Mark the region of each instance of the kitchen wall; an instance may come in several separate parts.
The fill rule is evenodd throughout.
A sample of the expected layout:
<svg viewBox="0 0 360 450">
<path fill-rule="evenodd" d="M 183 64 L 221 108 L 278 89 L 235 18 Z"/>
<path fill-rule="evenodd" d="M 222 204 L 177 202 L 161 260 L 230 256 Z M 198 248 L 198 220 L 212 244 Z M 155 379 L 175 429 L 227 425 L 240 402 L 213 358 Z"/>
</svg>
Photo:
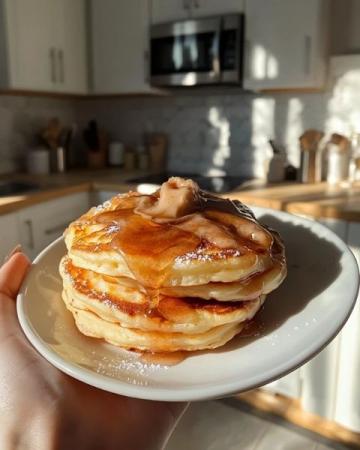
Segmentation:
<svg viewBox="0 0 360 450">
<path fill-rule="evenodd" d="M 357 76 L 338 81 L 333 89 L 326 93 L 258 95 L 231 90 L 213 91 L 193 91 L 161 97 L 146 97 L 88 100 L 74 100 L 12 96 L 0 96 L 0 174 L 21 169 L 24 164 L 24 157 L 29 148 L 36 145 L 36 135 L 46 124 L 49 118 L 56 116 L 66 125 L 76 122 L 83 126 L 87 120 L 95 117 L 108 132 L 111 139 L 116 139 L 135 146 L 141 143 L 142 134 L 147 131 L 162 131 L 168 133 L 170 138 L 170 148 L 169 169 L 178 171 L 214 174 L 223 171 L 235 175 L 262 177 L 266 174 L 266 165 L 271 155 L 268 139 L 273 138 L 285 147 L 289 162 L 299 166 L 298 136 L 309 127 L 321 129 L 328 133 L 335 132 L 349 134 L 353 131 L 360 131 L 360 72 Z"/>
<path fill-rule="evenodd" d="M 144 131 L 164 131 L 170 135 L 170 158 L 169 165 L 171 170 L 215 173 L 220 170 L 233 174 L 263 177 L 266 171 L 266 163 L 271 155 L 267 139 L 274 138 L 285 147 L 289 161 L 297 167 L 299 163 L 298 137 L 308 127 L 323 129 L 328 133 L 337 132 L 349 134 L 353 131 L 360 131 L 360 72 L 344 77 L 325 93 L 295 93 L 268 95 L 259 95 L 243 93 L 237 89 L 176 91 L 172 96 L 120 98 L 91 100 L 54 99 L 43 97 L 0 96 L 0 173 L 22 169 L 27 150 L 36 144 L 35 134 L 55 115 L 65 124 L 76 122 L 83 126 L 90 118 L 96 118 L 109 133 L 112 139 L 118 139 L 132 145 L 139 144 Z M 332 0 L 330 49 L 332 54 L 351 53 L 360 53 L 360 0 Z"/>
<path fill-rule="evenodd" d="M 48 119 L 57 116 L 64 124 L 72 124 L 76 119 L 75 115 L 76 111 L 73 101 L 62 99 L 57 99 L 41 97 L 17 96 L 8 96 L 0 95 L 0 173 L 5 173 L 14 171 L 23 168 L 26 153 L 29 149 L 37 144 L 36 136 L 42 128 L 46 126 Z"/>
<path fill-rule="evenodd" d="M 279 94 L 271 96 L 250 94 L 232 90 L 224 90 L 218 94 L 210 91 L 178 93 L 170 97 L 160 97 L 101 100 L 82 102 L 77 105 L 77 116 L 82 123 L 94 117 L 108 130 L 111 139 L 117 139 L 132 145 L 140 145 L 142 134 L 147 131 L 164 131 L 170 136 L 170 154 L 169 165 L 170 169 L 180 171 L 214 173 L 225 170 L 229 174 L 261 177 L 265 174 L 267 162 L 272 154 L 267 140 L 274 139 L 285 146 L 289 161 L 297 167 L 299 163 L 298 137 L 306 129 L 312 127 L 325 129 L 331 95 L 322 93 L 297 95 Z"/>
</svg>

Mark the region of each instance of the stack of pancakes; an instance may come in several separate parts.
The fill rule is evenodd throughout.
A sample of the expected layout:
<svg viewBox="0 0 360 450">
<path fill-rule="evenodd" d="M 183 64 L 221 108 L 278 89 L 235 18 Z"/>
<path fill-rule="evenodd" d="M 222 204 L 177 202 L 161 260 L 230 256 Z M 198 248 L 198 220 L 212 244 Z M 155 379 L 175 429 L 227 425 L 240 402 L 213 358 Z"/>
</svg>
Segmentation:
<svg viewBox="0 0 360 450">
<path fill-rule="evenodd" d="M 265 228 L 257 222 L 250 210 L 240 203 L 218 198 L 202 191 L 190 180 L 171 178 L 153 195 L 142 195 L 135 192 L 119 195 L 91 210 L 69 226 L 64 234 L 68 253 L 60 262 L 60 271 L 63 281 L 63 300 L 73 315 L 78 329 L 85 335 L 104 339 L 108 342 L 128 349 L 156 352 L 190 351 L 217 347 L 223 345 L 243 329 L 261 307 L 267 294 L 276 288 L 287 275 L 283 244 L 276 233 Z"/>
</svg>

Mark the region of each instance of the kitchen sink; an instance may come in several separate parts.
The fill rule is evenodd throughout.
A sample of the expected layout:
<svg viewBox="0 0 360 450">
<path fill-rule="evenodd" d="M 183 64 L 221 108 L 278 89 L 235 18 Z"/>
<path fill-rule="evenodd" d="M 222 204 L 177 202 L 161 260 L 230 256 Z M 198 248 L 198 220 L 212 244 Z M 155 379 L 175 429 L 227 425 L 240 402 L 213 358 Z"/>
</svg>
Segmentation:
<svg viewBox="0 0 360 450">
<path fill-rule="evenodd" d="M 15 195 L 37 190 L 41 187 L 40 186 L 34 183 L 18 181 L 0 181 L 0 197 L 9 196 Z"/>
<path fill-rule="evenodd" d="M 128 179 L 127 182 L 140 184 L 145 183 L 159 185 L 166 181 L 171 176 L 180 176 L 186 178 L 190 178 L 196 182 L 201 188 L 210 192 L 220 193 L 229 192 L 252 178 L 248 178 L 239 176 L 206 176 L 198 174 L 189 174 L 179 173 L 163 172 L 163 173 L 144 176 L 136 178 Z"/>
</svg>

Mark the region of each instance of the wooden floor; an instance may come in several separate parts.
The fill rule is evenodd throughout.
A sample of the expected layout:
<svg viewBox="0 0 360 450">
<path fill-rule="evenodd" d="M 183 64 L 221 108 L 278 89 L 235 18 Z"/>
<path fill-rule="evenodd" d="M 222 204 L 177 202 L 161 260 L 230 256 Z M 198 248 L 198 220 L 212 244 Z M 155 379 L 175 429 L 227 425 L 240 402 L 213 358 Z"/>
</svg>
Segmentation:
<svg viewBox="0 0 360 450">
<path fill-rule="evenodd" d="M 328 439 L 345 445 L 351 448 L 360 448 L 360 433 L 353 432 L 333 422 L 303 411 L 298 401 L 278 394 L 273 394 L 261 389 L 256 389 L 237 396 L 237 399 L 261 411 L 281 417 L 298 426 L 316 433 Z"/>
</svg>

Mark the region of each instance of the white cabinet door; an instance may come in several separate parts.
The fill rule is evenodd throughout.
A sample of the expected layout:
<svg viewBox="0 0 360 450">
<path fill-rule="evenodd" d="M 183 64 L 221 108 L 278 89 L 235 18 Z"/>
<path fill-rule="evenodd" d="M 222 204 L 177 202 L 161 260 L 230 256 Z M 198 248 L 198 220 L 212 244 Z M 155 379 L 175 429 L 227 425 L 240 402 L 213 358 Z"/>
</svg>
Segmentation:
<svg viewBox="0 0 360 450">
<path fill-rule="evenodd" d="M 265 389 L 273 392 L 278 393 L 294 398 L 301 398 L 302 407 L 307 411 L 333 420 L 334 415 L 336 395 L 337 377 L 337 368 L 339 352 L 340 338 L 338 337 L 327 347 L 308 363 L 288 375 L 277 380 L 265 386 Z M 345 241 L 347 233 L 347 222 L 339 220 L 324 219 L 319 221 L 329 228 L 341 238 Z M 306 218 L 311 219 L 311 217 Z"/>
<path fill-rule="evenodd" d="M 191 2 L 193 0 L 151 0 L 151 21 L 153 24 L 164 23 L 173 21 L 182 20 L 189 18 L 190 14 Z"/>
<path fill-rule="evenodd" d="M 301 401 L 302 406 L 305 411 L 321 416 L 330 420 L 334 419 L 337 383 L 337 376 L 340 341 L 340 336 L 338 336 L 322 351 L 308 363 L 301 367 L 301 378 L 302 384 Z M 333 219 L 323 219 L 319 221 L 330 229 L 345 241 L 347 233 L 347 222 Z"/>
<path fill-rule="evenodd" d="M 54 90 L 55 80 L 56 75 L 55 48 L 54 44 L 56 24 L 56 0 L 5 0 L 4 5 L 5 9 L 6 31 L 8 47 L 8 83 L 10 88 L 46 91 Z"/>
<path fill-rule="evenodd" d="M 56 57 L 58 73 L 57 84 L 57 90 L 69 93 L 86 93 L 88 86 L 87 53 L 86 39 L 87 35 L 86 24 L 86 12 L 84 0 L 62 0 L 58 2 L 58 18 L 59 22 L 57 43 L 56 50 Z"/>
<path fill-rule="evenodd" d="M 28 256 L 32 259 L 50 243 L 61 235 L 69 223 L 78 217 L 89 209 L 89 197 L 87 192 L 85 193 L 80 193 L 67 196 L 54 200 L 41 203 L 36 205 L 19 211 L 18 216 L 18 223 L 21 239 L 21 243 Z"/>
<path fill-rule="evenodd" d="M 129 2 L 114 0 L 92 0 L 91 9 L 93 84 L 94 93 L 134 93 L 149 92 L 150 88 L 147 79 L 148 64 L 147 59 L 148 30 L 149 22 L 148 0 L 133 0 Z"/>
<path fill-rule="evenodd" d="M 334 420 L 344 426 L 359 433 L 360 431 L 360 385 L 359 381 L 360 367 L 360 296 L 358 296 L 357 302 L 353 311 L 348 321 L 341 332 L 340 339 L 336 401 L 335 413 Z M 360 223 L 349 223 L 347 241 L 360 266 Z"/>
<path fill-rule="evenodd" d="M 192 0 L 192 6 L 191 13 L 192 17 L 203 17 L 219 15 L 239 13 L 244 11 L 244 0 L 225 0 L 221 1 L 217 0 Z"/>
<path fill-rule="evenodd" d="M 245 9 L 246 24 L 245 61 L 245 68 L 244 87 L 248 89 L 287 88 L 322 87 L 324 82 L 325 66 L 325 47 L 326 37 L 324 31 L 326 24 L 326 16 L 328 5 L 326 0 L 305 0 L 301 1 L 277 0 L 246 0 Z"/>
<path fill-rule="evenodd" d="M 301 385 L 300 370 L 298 369 L 289 374 L 271 383 L 264 386 L 263 388 L 268 391 L 272 392 L 276 394 L 281 394 L 291 398 L 300 398 L 301 392 Z"/>
<path fill-rule="evenodd" d="M 20 239 L 17 228 L 17 218 L 15 213 L 10 214 L 2 215 L 0 217 L 0 266 L 5 257 L 16 245 L 20 243 Z"/>
<path fill-rule="evenodd" d="M 7 61 L 2 61 L 2 71 L 6 73 L 2 82 L 7 88 L 41 91 L 59 91 L 73 93 L 83 93 L 87 91 L 86 26 L 85 0 L 4 0 L 5 29 L 2 31 L 6 47 Z"/>
</svg>

